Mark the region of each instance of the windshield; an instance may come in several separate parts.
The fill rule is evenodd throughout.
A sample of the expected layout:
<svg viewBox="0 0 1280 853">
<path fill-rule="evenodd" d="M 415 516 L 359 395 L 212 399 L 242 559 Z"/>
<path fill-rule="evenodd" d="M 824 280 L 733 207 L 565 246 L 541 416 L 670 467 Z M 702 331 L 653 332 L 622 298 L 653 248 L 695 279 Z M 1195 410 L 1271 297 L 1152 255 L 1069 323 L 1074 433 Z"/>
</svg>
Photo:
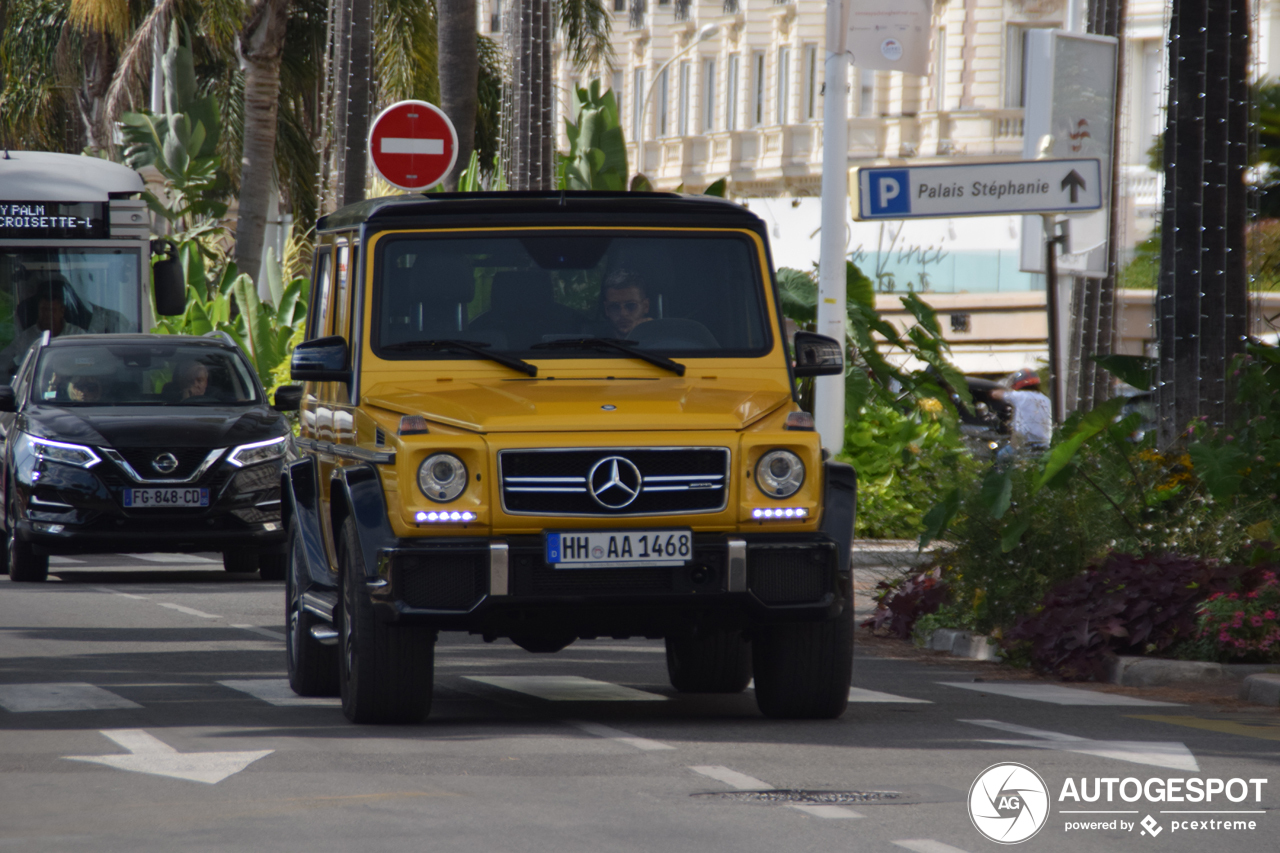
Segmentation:
<svg viewBox="0 0 1280 853">
<path fill-rule="evenodd" d="M 51 346 L 41 350 L 32 388 L 32 400 L 63 406 L 175 405 L 183 406 L 249 404 L 259 402 L 256 386 L 243 360 L 231 351 L 193 344 L 105 344 L 100 340 L 93 343 Z"/>
<path fill-rule="evenodd" d="M 379 241 L 374 296 L 374 351 L 384 359 L 477 358 L 459 346 L 411 346 L 432 341 L 465 342 L 492 352 L 516 353 L 524 358 L 626 357 L 622 350 L 590 343 L 597 338 L 625 342 L 629 347 L 675 357 L 760 356 L 771 346 L 764 308 L 762 281 L 754 243 L 742 233 L 668 232 L 613 234 L 581 231 L 571 233 L 461 237 L 392 236 Z"/>
<path fill-rule="evenodd" d="M 0 247 L 0 377 L 12 376 L 32 345 L 46 329 L 55 337 L 92 333 L 138 332 L 140 300 L 140 254 L 137 248 L 40 248 L 18 249 Z"/>
</svg>

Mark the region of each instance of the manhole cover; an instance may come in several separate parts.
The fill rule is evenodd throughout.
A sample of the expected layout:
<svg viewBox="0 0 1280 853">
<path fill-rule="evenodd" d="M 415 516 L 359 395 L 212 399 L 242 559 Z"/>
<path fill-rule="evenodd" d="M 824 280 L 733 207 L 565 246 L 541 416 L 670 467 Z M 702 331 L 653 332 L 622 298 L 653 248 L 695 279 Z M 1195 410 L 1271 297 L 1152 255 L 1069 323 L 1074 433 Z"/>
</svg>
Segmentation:
<svg viewBox="0 0 1280 853">
<path fill-rule="evenodd" d="M 797 804 L 850 805 L 858 804 L 889 803 L 905 798 L 903 793 L 892 791 L 815 791 L 792 790 L 741 791 L 704 793 L 692 794 L 696 797 L 709 797 L 740 802 L 749 802 Z"/>
</svg>

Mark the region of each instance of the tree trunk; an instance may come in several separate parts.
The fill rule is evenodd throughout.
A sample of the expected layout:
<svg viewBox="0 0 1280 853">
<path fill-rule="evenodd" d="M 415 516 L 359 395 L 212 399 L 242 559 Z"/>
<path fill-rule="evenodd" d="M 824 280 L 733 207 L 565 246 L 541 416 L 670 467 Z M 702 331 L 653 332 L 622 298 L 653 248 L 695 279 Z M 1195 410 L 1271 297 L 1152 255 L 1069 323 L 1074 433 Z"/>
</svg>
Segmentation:
<svg viewBox="0 0 1280 853">
<path fill-rule="evenodd" d="M 235 260 L 240 271 L 256 277 L 261 264 L 264 234 L 274 176 L 274 163 L 280 84 L 280 65 L 288 18 L 289 0 L 253 0 L 248 20 L 240 34 L 240 47 L 244 75 L 243 146 L 238 218 L 236 231 Z"/>
<path fill-rule="evenodd" d="M 116 70 L 118 55 L 109 35 L 96 30 L 88 29 L 83 32 L 82 83 L 76 94 L 76 102 L 84 130 L 87 147 L 96 150 L 106 150 L 111 144 L 110 130 L 105 120 L 106 96 Z"/>
<path fill-rule="evenodd" d="M 553 148 L 552 101 L 554 86 L 551 46 L 553 25 L 551 0 L 512 0 L 504 26 L 510 62 L 509 78 L 504 87 L 505 112 L 503 149 L 506 156 L 509 188 L 513 190 L 548 190 L 553 188 L 555 162 Z"/>
<path fill-rule="evenodd" d="M 1250 18 L 1247 0 L 1174 0 L 1170 29 L 1168 122 L 1164 140 L 1165 178 L 1161 239 L 1161 264 L 1157 295 L 1157 322 L 1159 349 L 1158 400 L 1162 445 L 1176 442 L 1193 419 L 1205 417 L 1210 425 L 1226 424 L 1230 413 L 1229 369 L 1232 357 L 1241 351 L 1247 327 L 1247 288 L 1245 225 L 1247 216 L 1245 174 L 1248 153 L 1249 113 L 1248 71 Z"/>
<path fill-rule="evenodd" d="M 338 193 L 339 207 L 364 199 L 368 160 L 367 139 L 369 126 L 370 86 L 371 4 L 366 0 L 343 0 L 339 8 L 346 17 L 339 27 L 339 37 L 344 45 L 341 50 L 342 60 L 335 72 L 341 79 L 339 86 L 339 123 L 335 129 L 339 144 L 338 158 L 340 162 Z"/>
<path fill-rule="evenodd" d="M 453 123 L 458 136 L 458 155 L 455 168 L 445 179 L 445 189 L 456 191 L 460 174 L 467 166 L 473 147 L 477 109 L 479 68 L 476 27 L 476 0 L 437 0 L 438 68 L 441 108 Z"/>
</svg>

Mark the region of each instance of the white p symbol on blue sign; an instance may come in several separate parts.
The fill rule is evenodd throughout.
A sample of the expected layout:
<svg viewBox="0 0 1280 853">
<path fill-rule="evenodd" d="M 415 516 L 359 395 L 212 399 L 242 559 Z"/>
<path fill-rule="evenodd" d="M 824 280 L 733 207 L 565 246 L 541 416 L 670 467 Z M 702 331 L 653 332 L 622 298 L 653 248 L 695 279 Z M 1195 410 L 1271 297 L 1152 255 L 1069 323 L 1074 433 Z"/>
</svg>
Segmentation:
<svg viewBox="0 0 1280 853">
<path fill-rule="evenodd" d="M 874 170 L 870 176 L 870 185 L 871 195 L 870 214 L 875 215 L 902 214 L 910 213 L 910 200 L 908 170 L 902 169 Z"/>
</svg>

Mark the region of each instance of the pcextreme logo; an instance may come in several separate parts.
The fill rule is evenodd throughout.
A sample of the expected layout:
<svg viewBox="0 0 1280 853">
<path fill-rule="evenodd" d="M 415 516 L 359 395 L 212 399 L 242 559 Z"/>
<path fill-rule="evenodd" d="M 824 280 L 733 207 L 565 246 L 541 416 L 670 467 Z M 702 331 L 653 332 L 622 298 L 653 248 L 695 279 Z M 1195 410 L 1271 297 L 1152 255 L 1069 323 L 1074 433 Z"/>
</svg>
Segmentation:
<svg viewBox="0 0 1280 853">
<path fill-rule="evenodd" d="M 979 832 L 992 841 L 1003 844 L 1018 844 L 1036 835 L 1048 820 L 1050 801 L 1047 786 L 1037 772 L 1022 764 L 1008 762 L 993 765 L 978 775 L 970 789 L 968 807 L 971 820 Z"/>
</svg>

